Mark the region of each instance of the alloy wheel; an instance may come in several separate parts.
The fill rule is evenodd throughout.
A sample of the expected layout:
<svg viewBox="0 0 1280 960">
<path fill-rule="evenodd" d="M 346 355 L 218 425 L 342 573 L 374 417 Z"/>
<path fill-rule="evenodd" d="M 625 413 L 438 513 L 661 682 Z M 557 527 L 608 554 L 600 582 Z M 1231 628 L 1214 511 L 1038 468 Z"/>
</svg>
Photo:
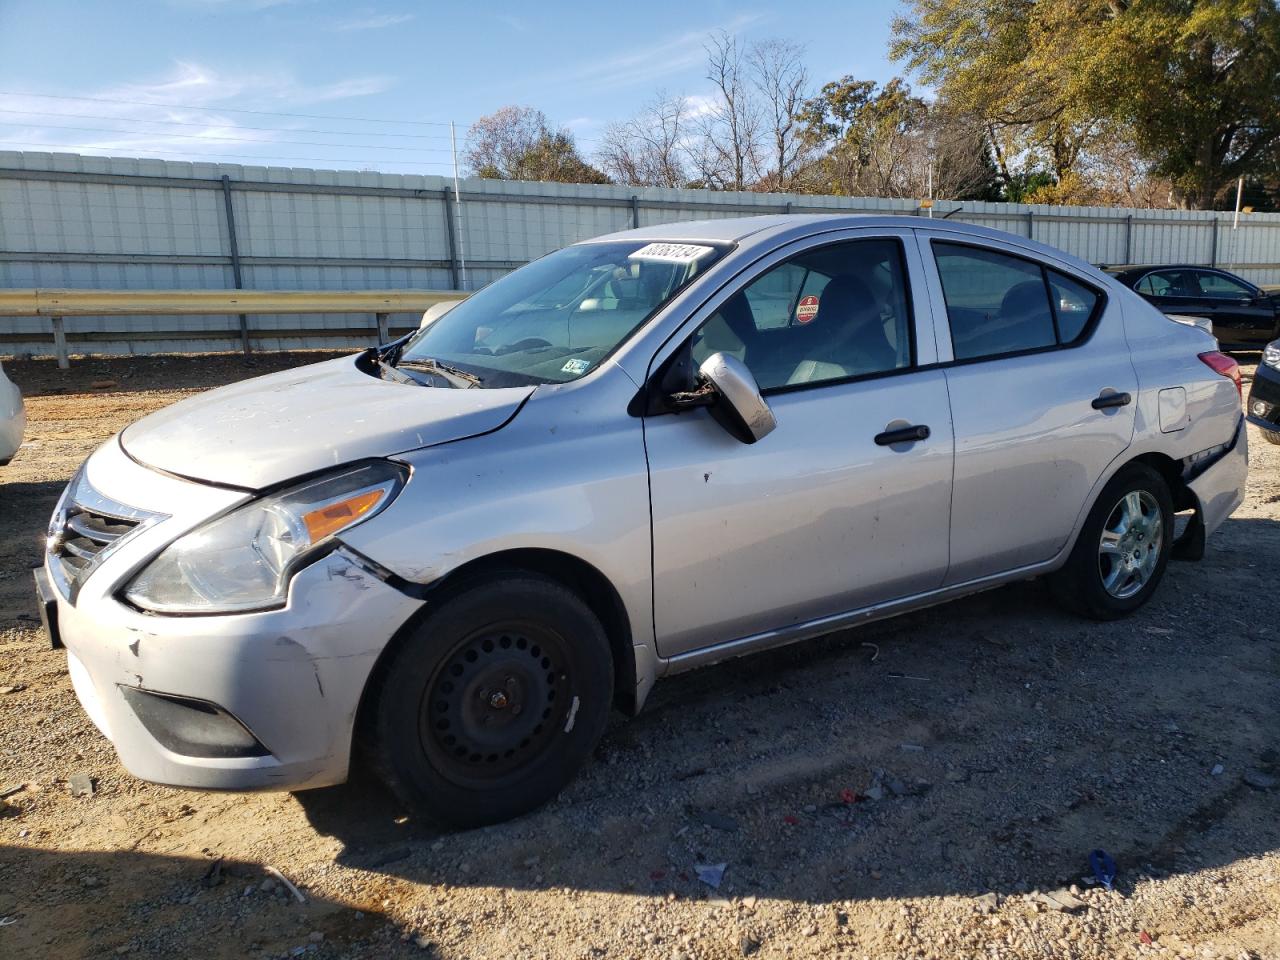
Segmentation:
<svg viewBox="0 0 1280 960">
<path fill-rule="evenodd" d="M 1127 492 L 1112 510 L 1103 526 L 1098 549 L 1098 563 L 1103 585 L 1109 594 L 1118 599 L 1126 599 L 1138 594 L 1151 579 L 1159 562 L 1164 542 L 1164 526 L 1161 508 L 1155 496 L 1147 490 L 1139 489 Z"/>
</svg>

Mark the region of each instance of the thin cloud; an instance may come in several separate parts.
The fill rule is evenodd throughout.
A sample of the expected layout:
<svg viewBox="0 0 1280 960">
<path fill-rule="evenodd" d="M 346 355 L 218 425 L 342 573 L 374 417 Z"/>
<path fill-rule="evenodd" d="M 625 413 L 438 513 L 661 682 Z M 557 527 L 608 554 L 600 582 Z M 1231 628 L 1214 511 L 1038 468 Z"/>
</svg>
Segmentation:
<svg viewBox="0 0 1280 960">
<path fill-rule="evenodd" d="M 389 14 L 377 14 L 338 22 L 331 25 L 330 29 L 337 32 L 344 32 L 376 30 L 408 22 L 414 19 L 416 15 L 409 13 Z"/>
<path fill-rule="evenodd" d="M 0 119 L 4 124 L 0 147 L 131 156 L 176 155 L 177 159 L 225 161 L 228 155 L 242 156 L 245 163 L 257 154 L 320 156 L 333 153 L 335 148 L 283 142 L 300 137 L 289 128 L 315 126 L 315 120 L 278 118 L 266 129 L 263 121 L 236 121 L 219 107 L 291 111 L 312 105 L 377 94 L 391 86 L 390 78 L 374 76 L 342 78 L 320 85 L 307 85 L 287 72 L 227 75 L 199 62 L 178 62 L 168 75 L 152 81 L 124 83 L 85 92 L 91 103 L 17 95 L 0 97 Z M 87 129 L 62 129 L 58 127 L 87 128 L 118 125 L 123 129 L 109 133 Z M 334 160 L 316 166 L 364 164 L 364 160 Z M 40 113 L 43 120 L 17 122 L 19 116 Z M 164 128 L 167 121 L 181 121 L 181 129 Z M 325 140 L 324 136 L 304 135 L 301 140 Z M 91 113 L 97 119 L 87 120 L 82 115 Z M 395 160 L 411 154 L 397 154 Z"/>
<path fill-rule="evenodd" d="M 607 59 L 587 64 L 567 75 L 575 82 L 589 82 L 597 86 L 612 87 L 637 85 L 670 78 L 673 74 L 704 62 L 706 58 L 705 44 L 709 36 L 719 30 L 734 33 L 765 18 L 761 13 L 745 13 L 726 23 L 685 32 L 656 44 L 632 50 Z"/>
<path fill-rule="evenodd" d="M 491 19 L 508 27 L 513 31 L 521 33 L 527 32 L 528 28 L 526 21 L 514 15 L 499 13 L 489 14 Z"/>
<path fill-rule="evenodd" d="M 278 7 L 298 5 L 312 2 L 312 0 L 170 0 L 172 5 L 183 7 L 204 7 L 213 9 L 240 10 L 251 12 Z"/>
</svg>

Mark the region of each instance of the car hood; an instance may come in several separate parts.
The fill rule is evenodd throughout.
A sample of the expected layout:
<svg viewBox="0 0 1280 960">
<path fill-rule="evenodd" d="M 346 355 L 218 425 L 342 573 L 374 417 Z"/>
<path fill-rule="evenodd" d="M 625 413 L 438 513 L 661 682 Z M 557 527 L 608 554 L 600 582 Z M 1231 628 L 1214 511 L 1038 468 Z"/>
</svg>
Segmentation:
<svg viewBox="0 0 1280 960">
<path fill-rule="evenodd" d="M 359 369 L 353 356 L 255 378 L 203 393 L 152 414 L 128 427 L 121 435 L 122 446 L 131 457 L 142 464 L 194 480 L 259 490 L 315 471 L 366 458 L 386 456 L 495 431 L 511 419 L 535 388 L 465 389 L 420 386 L 382 380 Z"/>
</svg>

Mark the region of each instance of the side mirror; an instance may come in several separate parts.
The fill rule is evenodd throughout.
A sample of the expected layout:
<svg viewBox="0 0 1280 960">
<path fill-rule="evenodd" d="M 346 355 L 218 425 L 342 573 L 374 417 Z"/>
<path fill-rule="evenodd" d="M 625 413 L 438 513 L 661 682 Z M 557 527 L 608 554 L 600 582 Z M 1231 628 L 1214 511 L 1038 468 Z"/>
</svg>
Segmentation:
<svg viewBox="0 0 1280 960">
<path fill-rule="evenodd" d="M 443 301 L 432 304 L 423 314 L 420 323 L 420 328 L 427 327 L 460 303 L 463 301 L 454 299 L 453 301 Z"/>
<path fill-rule="evenodd" d="M 735 437 L 745 443 L 755 443 L 773 431 L 776 426 L 774 414 L 761 394 L 757 382 L 746 365 L 731 355 L 719 352 L 707 358 L 699 368 L 699 374 L 714 390 L 718 401 L 710 406 L 711 415 Z"/>
</svg>

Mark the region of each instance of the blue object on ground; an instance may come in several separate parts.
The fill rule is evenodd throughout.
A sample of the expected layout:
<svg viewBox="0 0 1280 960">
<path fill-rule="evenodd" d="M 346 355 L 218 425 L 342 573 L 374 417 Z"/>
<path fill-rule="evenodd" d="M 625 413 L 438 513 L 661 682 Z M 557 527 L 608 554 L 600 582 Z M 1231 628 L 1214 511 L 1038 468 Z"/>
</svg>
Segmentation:
<svg viewBox="0 0 1280 960">
<path fill-rule="evenodd" d="M 1096 849 L 1089 854 L 1089 864 L 1097 881 L 1108 891 L 1113 890 L 1117 871 L 1115 863 L 1107 853 L 1100 849 Z"/>
</svg>

